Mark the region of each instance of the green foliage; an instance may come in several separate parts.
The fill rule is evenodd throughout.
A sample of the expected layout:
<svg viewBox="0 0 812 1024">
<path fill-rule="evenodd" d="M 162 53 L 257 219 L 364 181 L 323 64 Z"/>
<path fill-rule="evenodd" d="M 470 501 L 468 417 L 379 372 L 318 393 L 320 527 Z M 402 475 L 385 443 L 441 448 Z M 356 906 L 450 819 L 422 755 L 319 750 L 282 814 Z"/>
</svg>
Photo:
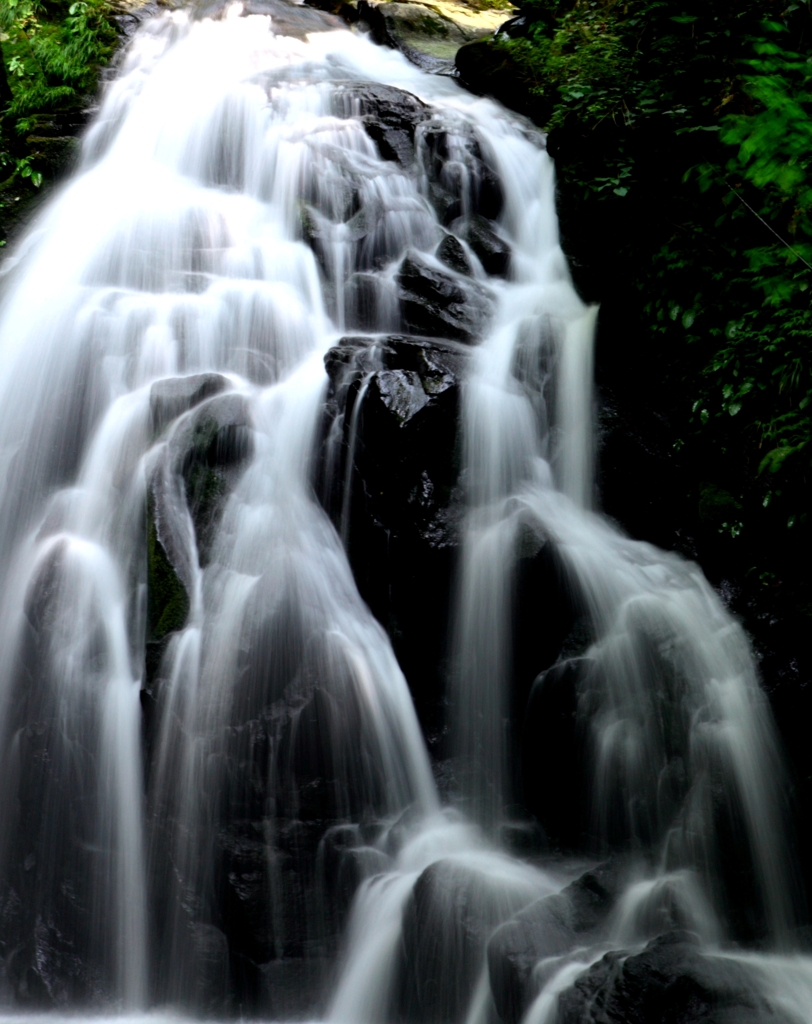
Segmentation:
<svg viewBox="0 0 812 1024">
<path fill-rule="evenodd" d="M 148 603 L 149 639 L 153 641 L 161 641 L 171 632 L 183 628 L 189 612 L 189 598 L 183 585 L 171 564 L 158 537 L 155 519 L 154 503 L 150 500 L 148 510 L 147 556 L 148 562 Z"/>
<path fill-rule="evenodd" d="M 764 536 L 808 527 L 808 493 L 812 463 L 812 307 L 812 4 L 772 0 L 530 0 L 521 6 L 528 25 L 518 39 L 501 35 L 493 47 L 512 67 L 557 160 L 563 235 L 579 285 L 589 298 L 597 298 L 637 341 L 639 359 L 680 437 L 674 446 L 739 507 L 723 520 L 725 533 L 739 544 L 759 539 L 764 560 L 782 558 L 779 539 L 768 552 Z"/>
<path fill-rule="evenodd" d="M 74 134 L 96 89 L 100 70 L 112 55 L 117 36 L 109 21 L 110 6 L 107 0 L 5 0 L 0 7 L 0 180 L 0 221 L 7 221 L 16 210 L 15 204 L 25 205 L 32 195 L 60 169 L 66 151 L 65 138 Z"/>
</svg>

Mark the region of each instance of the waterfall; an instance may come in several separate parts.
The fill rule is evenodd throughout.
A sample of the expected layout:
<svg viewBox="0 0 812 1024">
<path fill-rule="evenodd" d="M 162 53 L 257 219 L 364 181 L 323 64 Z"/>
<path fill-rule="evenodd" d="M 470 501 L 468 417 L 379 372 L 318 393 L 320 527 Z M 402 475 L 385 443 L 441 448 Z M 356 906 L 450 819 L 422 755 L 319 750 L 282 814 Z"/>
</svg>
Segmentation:
<svg viewBox="0 0 812 1024">
<path fill-rule="evenodd" d="M 746 639 L 695 565 L 626 537 L 594 509 L 592 347 L 597 314 L 577 297 L 557 235 L 553 164 L 533 126 L 315 12 L 268 0 L 261 15 L 230 7 L 159 13 L 136 33 L 85 137 L 77 170 L 47 203 L 1 268 L 0 345 L 0 939 L 5 994 L 25 1005 L 138 1012 L 167 1005 L 204 1016 L 260 1013 L 278 1019 L 323 1012 L 340 1024 L 413 1020 L 554 1022 L 578 978 L 678 926 L 698 934 L 704 951 L 757 979 L 755 991 L 793 1018 L 811 1005 L 808 961 L 784 955 L 798 921 L 779 745 Z M 444 401 L 459 417 L 459 542 L 450 618 L 443 749 L 430 758 L 409 688 L 386 631 L 359 594 L 354 509 L 374 496 L 356 470 L 375 430 L 373 400 L 389 410 L 398 431 Z M 528 958 L 526 1003 L 504 1010 L 495 937 L 526 926 L 535 912 L 575 939 Z M 601 928 L 577 924 L 572 901 L 613 892 Z M 522 606 L 523 571 L 544 582 L 541 604 Z M 509 852 L 509 830 L 541 838 L 526 856 Z M 530 677 L 518 652 L 518 614 L 528 623 Z M 767 945 L 770 955 L 734 952 L 732 942 Z M 461 409 L 450 402 L 459 377 Z"/>
</svg>

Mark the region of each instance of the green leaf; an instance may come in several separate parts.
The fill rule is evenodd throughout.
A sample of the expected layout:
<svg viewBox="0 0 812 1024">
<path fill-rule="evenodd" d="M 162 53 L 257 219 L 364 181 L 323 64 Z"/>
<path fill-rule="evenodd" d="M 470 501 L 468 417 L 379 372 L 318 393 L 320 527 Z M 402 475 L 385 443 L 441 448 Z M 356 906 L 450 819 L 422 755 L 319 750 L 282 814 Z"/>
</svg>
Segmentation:
<svg viewBox="0 0 812 1024">
<path fill-rule="evenodd" d="M 772 450 L 763 458 L 758 471 L 760 475 L 765 469 L 772 473 L 776 472 L 780 469 L 787 458 L 796 451 L 796 446 L 781 446 Z"/>
</svg>

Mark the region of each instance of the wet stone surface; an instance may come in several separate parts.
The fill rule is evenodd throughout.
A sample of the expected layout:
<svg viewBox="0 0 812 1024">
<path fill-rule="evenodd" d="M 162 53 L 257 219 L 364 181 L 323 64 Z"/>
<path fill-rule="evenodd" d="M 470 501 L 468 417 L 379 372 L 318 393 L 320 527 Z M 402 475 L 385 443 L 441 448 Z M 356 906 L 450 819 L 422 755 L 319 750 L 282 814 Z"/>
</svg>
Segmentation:
<svg viewBox="0 0 812 1024">
<path fill-rule="evenodd" d="M 628 1024 L 632 1022 L 661 1022 L 665 1024 L 790 1024 L 790 1017 L 774 1006 L 759 992 L 752 969 L 734 960 L 702 953 L 696 936 L 686 932 L 673 932 L 657 937 L 638 955 L 609 952 L 560 996 L 555 1024 Z"/>
<path fill-rule="evenodd" d="M 615 865 L 605 864 L 581 876 L 559 893 L 535 901 L 495 931 L 488 942 L 487 957 L 490 987 L 498 1013 L 505 1024 L 518 1024 L 550 975 L 562 966 L 565 955 L 599 942 L 610 913 L 622 888 L 624 873 Z M 538 970 L 543 961 L 550 961 L 549 972 Z"/>
<path fill-rule="evenodd" d="M 390 86 L 371 83 L 345 86 L 333 95 L 333 105 L 337 115 L 345 117 L 360 115 L 361 122 L 368 135 L 376 143 L 382 159 L 395 161 L 404 167 L 409 167 L 415 159 L 414 142 L 417 126 L 431 117 L 431 109 L 410 93 Z"/>
<path fill-rule="evenodd" d="M 481 290 L 431 264 L 417 253 L 411 252 L 404 258 L 397 276 L 401 317 L 406 328 L 415 334 L 445 338 L 467 342 L 473 341 L 482 329 L 489 311 L 489 303 Z"/>
<path fill-rule="evenodd" d="M 345 537 L 356 582 L 366 602 L 389 633 L 423 719 L 436 721 L 443 688 L 442 666 L 454 555 L 462 513 L 458 427 L 461 387 L 469 357 L 467 347 L 451 341 L 394 335 L 379 337 L 346 337 L 326 354 L 325 363 L 330 381 L 322 451 L 321 500 Z"/>
</svg>

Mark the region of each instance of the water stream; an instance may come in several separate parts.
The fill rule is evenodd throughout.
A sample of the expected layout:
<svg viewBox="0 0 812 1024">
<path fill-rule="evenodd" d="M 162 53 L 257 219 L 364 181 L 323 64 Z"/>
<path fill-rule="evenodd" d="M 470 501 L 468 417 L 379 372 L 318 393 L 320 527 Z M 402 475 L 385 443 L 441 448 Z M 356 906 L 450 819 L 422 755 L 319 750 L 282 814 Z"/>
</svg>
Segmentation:
<svg viewBox="0 0 812 1024">
<path fill-rule="evenodd" d="M 543 900 L 565 900 L 570 882 L 610 854 L 623 880 L 607 922 L 566 952 L 538 961 L 527 1024 L 558 1021 L 559 996 L 610 950 L 638 951 L 667 928 L 689 928 L 707 950 L 746 966 L 756 991 L 793 1021 L 812 1016 L 812 965 L 792 948 L 800 913 L 778 741 L 745 638 L 695 566 L 625 537 L 593 510 L 592 343 L 597 313 L 576 296 L 558 240 L 552 164 L 540 135 L 522 120 L 309 11 L 298 14 L 281 3 L 271 15 L 245 15 L 239 4 L 203 17 L 183 10 L 158 14 L 136 33 L 83 141 L 80 163 L 3 264 L 0 315 L 0 924 L 4 998 L 10 1005 L 137 1014 L 157 1006 L 206 1015 L 325 1016 L 341 1024 L 411 1020 L 490 1024 L 502 1010 L 484 949 L 494 930 Z M 465 363 L 460 422 L 463 511 L 449 647 L 446 756 L 456 781 L 444 806 L 408 687 L 386 633 L 359 596 L 349 560 L 355 460 L 369 390 L 387 369 L 388 335 L 425 336 L 403 296 L 406 278 L 456 308 L 443 344 Z M 578 626 L 529 695 L 523 782 L 515 770 L 521 728 L 512 705 L 516 574 L 520 557 L 549 564 Z M 510 854 L 500 839 L 522 801 L 542 818 L 568 786 L 579 794 L 566 858 L 541 845 L 526 857 Z M 550 766 L 550 715 L 560 691 L 569 700 L 575 768 Z M 326 357 L 340 351 L 347 364 L 341 408 L 325 429 Z M 492 264 L 477 230 L 510 259 Z M 337 494 L 334 523 L 316 494 Z M 540 646 L 554 627 L 536 622 Z"/>
</svg>

